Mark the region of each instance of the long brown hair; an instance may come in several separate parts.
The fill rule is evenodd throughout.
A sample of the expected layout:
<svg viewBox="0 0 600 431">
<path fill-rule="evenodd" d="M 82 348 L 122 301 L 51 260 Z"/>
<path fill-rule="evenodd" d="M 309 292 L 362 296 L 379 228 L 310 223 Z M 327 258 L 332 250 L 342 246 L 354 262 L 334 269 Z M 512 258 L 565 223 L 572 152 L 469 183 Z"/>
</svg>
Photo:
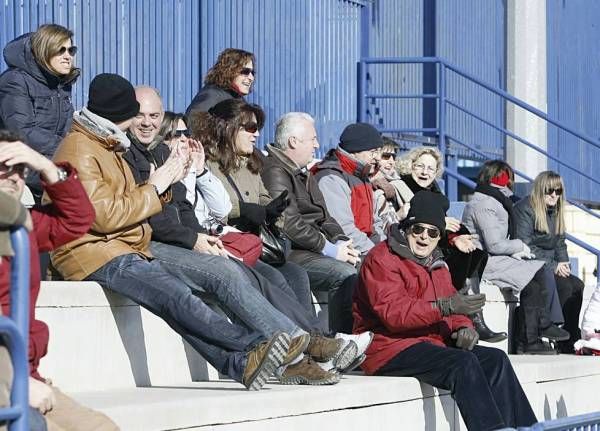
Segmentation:
<svg viewBox="0 0 600 431">
<path fill-rule="evenodd" d="M 39 27 L 35 33 L 33 33 L 30 39 L 32 52 L 36 62 L 49 72 L 56 76 L 60 75 L 51 67 L 50 62 L 52 57 L 56 56 L 62 45 L 68 40 L 72 41 L 73 35 L 72 31 L 62 26 L 55 24 L 46 24 Z M 74 58 L 71 71 L 64 78 L 68 80 L 74 74 L 80 73 L 74 66 Z"/>
<path fill-rule="evenodd" d="M 236 77 L 249 61 L 252 61 L 254 69 L 256 67 L 254 55 L 250 52 L 244 50 L 232 48 L 227 48 L 219 54 L 216 62 L 209 70 L 204 80 L 204 84 L 212 84 L 225 89 L 230 89 L 233 81 Z"/>
<path fill-rule="evenodd" d="M 158 135 L 165 141 L 170 140 L 177 129 L 177 126 L 180 119 L 182 121 L 187 125 L 186 119 L 183 113 L 175 113 L 171 111 L 165 111 L 161 125 Z"/>
<path fill-rule="evenodd" d="M 565 232 L 564 208 L 565 206 L 565 190 L 563 181 L 560 175 L 553 171 L 543 171 L 535 178 L 532 191 L 529 197 L 529 201 L 533 209 L 535 221 L 535 229 L 540 232 L 549 233 L 549 228 L 547 220 L 547 206 L 545 202 L 545 198 L 546 190 L 552 189 L 561 188 L 563 192 L 559 197 L 556 207 L 556 221 L 554 234 L 559 235 Z"/>
<path fill-rule="evenodd" d="M 512 190 L 514 182 L 514 172 L 509 164 L 501 160 L 487 160 L 483 165 L 479 172 L 477 179 L 477 184 L 484 185 L 489 185 L 491 182 L 491 180 L 506 171 L 509 177 L 509 182 L 507 185 L 508 188 Z"/>
<path fill-rule="evenodd" d="M 210 108 L 208 112 L 193 111 L 189 117 L 188 125 L 194 138 L 200 141 L 204 147 L 207 159 L 217 163 L 224 174 L 228 175 L 240 165 L 241 157 L 236 152 L 236 138 L 241 128 L 246 124 L 253 122 L 255 116 L 258 129 L 262 129 L 265 119 L 265 114 L 261 107 L 255 104 L 249 104 L 241 99 L 227 99 Z M 254 174 L 259 174 L 262 168 L 262 162 L 256 151 L 248 157 L 247 168 Z"/>
</svg>

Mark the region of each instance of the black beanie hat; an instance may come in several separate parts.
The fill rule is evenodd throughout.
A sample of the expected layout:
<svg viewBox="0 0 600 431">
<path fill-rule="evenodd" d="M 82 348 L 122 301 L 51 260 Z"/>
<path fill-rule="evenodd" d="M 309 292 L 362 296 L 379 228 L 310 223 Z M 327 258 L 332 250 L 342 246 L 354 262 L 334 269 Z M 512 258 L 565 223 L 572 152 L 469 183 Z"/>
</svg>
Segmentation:
<svg viewBox="0 0 600 431">
<path fill-rule="evenodd" d="M 445 220 L 446 212 L 449 208 L 449 201 L 443 194 L 424 190 L 416 193 L 410 202 L 410 208 L 406 218 L 402 224 L 405 229 L 414 224 L 419 223 L 429 224 L 437 227 L 443 235 L 445 228 Z"/>
<path fill-rule="evenodd" d="M 356 123 L 347 126 L 343 131 L 340 137 L 340 148 L 350 153 L 355 153 L 380 148 L 384 146 L 382 136 L 377 129 L 371 125 L 366 123 Z"/>
<path fill-rule="evenodd" d="M 139 113 L 140 106 L 136 98 L 135 91 L 131 83 L 124 78 L 116 74 L 108 73 L 103 73 L 94 77 L 90 84 L 87 108 L 93 113 L 115 123 L 120 122 L 134 117 Z"/>
</svg>

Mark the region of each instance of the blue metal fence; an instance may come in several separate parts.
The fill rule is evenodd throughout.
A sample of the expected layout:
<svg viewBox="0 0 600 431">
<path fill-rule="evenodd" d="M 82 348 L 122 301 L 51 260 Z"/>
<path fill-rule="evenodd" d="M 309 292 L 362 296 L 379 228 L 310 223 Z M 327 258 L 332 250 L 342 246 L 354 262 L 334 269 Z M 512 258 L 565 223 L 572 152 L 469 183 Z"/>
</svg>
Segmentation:
<svg viewBox="0 0 600 431">
<path fill-rule="evenodd" d="M 0 316 L 0 334 L 6 336 L 8 349 L 10 353 L 14 374 L 11 396 L 11 407 L 0 409 L 0 422 L 10 420 L 9 431 L 29 431 L 28 408 L 29 404 L 28 393 L 28 384 L 29 370 L 28 355 L 29 323 L 29 238 L 25 228 L 18 228 L 11 232 L 11 240 L 15 255 L 11 261 L 10 316 Z"/>
</svg>

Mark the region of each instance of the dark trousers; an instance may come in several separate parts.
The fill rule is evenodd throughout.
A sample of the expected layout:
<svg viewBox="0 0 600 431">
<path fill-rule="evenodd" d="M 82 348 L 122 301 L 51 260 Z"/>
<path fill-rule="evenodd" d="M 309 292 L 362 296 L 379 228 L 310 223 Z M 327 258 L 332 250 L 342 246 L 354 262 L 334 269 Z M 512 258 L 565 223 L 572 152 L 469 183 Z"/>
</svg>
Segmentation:
<svg viewBox="0 0 600 431">
<path fill-rule="evenodd" d="M 477 249 L 470 253 L 464 253 L 453 247 L 444 250 L 444 259 L 448 266 L 451 275 L 453 287 L 458 291 L 464 290 L 465 282 L 468 278 L 477 277 L 477 280 L 480 281 L 486 264 L 488 259 L 488 254 L 485 250 Z"/>
<path fill-rule="evenodd" d="M 477 346 L 472 351 L 468 351 L 452 347 L 442 347 L 425 342 L 421 342 L 401 352 L 379 370 L 378 374 L 413 377 L 432 386 L 450 391 L 459 408 L 462 418 L 470 431 L 491 430 L 506 427 L 530 426 L 537 421 L 534 413 L 506 354 L 499 349 Z"/>
<path fill-rule="evenodd" d="M 513 332 L 516 336 L 513 341 L 523 345 L 535 343 L 539 341 L 540 330 L 547 328 L 552 324 L 548 314 L 547 307 L 547 291 L 544 268 L 542 267 L 520 293 L 520 304 L 515 311 L 514 328 Z M 516 345 L 510 350 L 514 352 L 516 349 Z"/>
<path fill-rule="evenodd" d="M 559 350 L 563 353 L 574 353 L 574 349 L 573 344 L 581 338 L 579 326 L 579 316 L 582 304 L 584 284 L 580 279 L 570 274 L 568 277 L 563 277 L 555 276 L 557 290 L 565 321 L 563 328 L 570 333 L 571 337 L 568 341 L 559 343 Z"/>
</svg>

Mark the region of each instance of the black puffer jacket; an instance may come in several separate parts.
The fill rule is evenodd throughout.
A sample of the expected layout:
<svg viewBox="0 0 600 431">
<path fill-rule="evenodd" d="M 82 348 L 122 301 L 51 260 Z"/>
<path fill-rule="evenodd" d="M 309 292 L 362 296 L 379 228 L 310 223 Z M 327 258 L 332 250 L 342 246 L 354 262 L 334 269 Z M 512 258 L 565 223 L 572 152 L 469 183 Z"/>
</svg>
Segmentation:
<svg viewBox="0 0 600 431">
<path fill-rule="evenodd" d="M 162 212 L 150 217 L 149 223 L 152 228 L 152 240 L 192 250 L 197 240 L 197 234 L 206 232 L 199 224 L 191 204 L 186 198 L 186 187 L 179 181 L 170 187 L 172 194 L 171 200 L 164 205 Z M 160 144 L 150 151 L 142 144 L 136 141 L 132 136 L 128 135 L 131 140 L 131 145 L 124 157 L 130 167 L 137 184 L 141 184 L 147 181 L 150 175 L 150 164 L 154 163 L 156 167 L 162 166 L 170 154 L 170 149 L 164 144 Z"/>
<path fill-rule="evenodd" d="M 528 196 L 519 201 L 514 207 L 517 237 L 530 247 L 531 251 L 535 254 L 537 260 L 543 260 L 552 270 L 556 269 L 557 263 L 562 262 L 569 262 L 569 258 L 564 234 L 556 235 L 555 230 L 557 219 L 557 214 L 554 209 L 550 209 L 546 215 L 549 229 L 549 233 L 540 232 L 535 229 L 535 216 Z"/>
<path fill-rule="evenodd" d="M 218 103 L 224 100 L 241 97 L 239 94 L 232 90 L 227 90 L 213 84 L 205 84 L 195 96 L 186 111 L 186 117 L 188 117 L 192 111 L 206 112 Z"/>
<path fill-rule="evenodd" d="M 348 239 L 339 225 L 329 214 L 322 194 L 314 178 L 305 171 L 298 168 L 284 153 L 268 144 L 267 149 L 269 154 L 265 161 L 262 173 L 262 180 L 272 196 L 278 196 L 282 191 L 287 190 L 290 203 L 284 213 L 284 232 L 291 241 L 293 249 L 308 250 L 320 254 L 324 248 L 326 239 L 334 243 L 338 240 Z"/>
<path fill-rule="evenodd" d="M 52 157 L 58 145 L 70 129 L 73 115 L 73 107 L 71 101 L 71 89 L 80 72 L 75 68 L 70 74 L 62 78 L 54 75 L 44 69 L 35 61 L 31 48 L 30 38 L 33 33 L 28 33 L 8 43 L 4 49 L 4 60 L 10 68 L 0 75 L 0 128 L 7 128 L 21 133 L 32 148 L 49 158 Z"/>
</svg>

